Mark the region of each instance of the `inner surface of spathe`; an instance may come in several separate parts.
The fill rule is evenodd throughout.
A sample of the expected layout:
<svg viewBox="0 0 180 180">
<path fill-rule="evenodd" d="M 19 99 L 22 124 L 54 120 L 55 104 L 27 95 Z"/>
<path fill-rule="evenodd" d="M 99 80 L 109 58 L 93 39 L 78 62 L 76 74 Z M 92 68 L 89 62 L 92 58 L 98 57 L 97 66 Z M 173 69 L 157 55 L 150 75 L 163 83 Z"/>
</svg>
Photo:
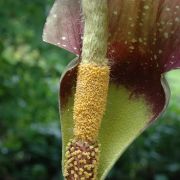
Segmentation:
<svg viewBox="0 0 180 180">
<path fill-rule="evenodd" d="M 131 143 L 141 132 L 144 129 L 151 118 L 153 113 L 151 108 L 148 104 L 143 96 L 135 97 L 131 96 L 131 92 L 122 86 L 116 86 L 111 84 L 109 88 L 107 104 L 105 113 L 102 122 L 99 134 L 99 143 L 101 144 L 100 153 L 100 161 L 98 169 L 98 179 L 104 179 L 107 174 L 116 161 L 124 151 Z M 74 93 L 72 93 L 71 97 L 69 97 L 68 101 L 65 107 L 61 111 L 61 124 L 63 143 L 63 157 L 64 155 L 64 150 L 66 146 L 69 141 L 73 136 L 73 109 Z"/>
</svg>

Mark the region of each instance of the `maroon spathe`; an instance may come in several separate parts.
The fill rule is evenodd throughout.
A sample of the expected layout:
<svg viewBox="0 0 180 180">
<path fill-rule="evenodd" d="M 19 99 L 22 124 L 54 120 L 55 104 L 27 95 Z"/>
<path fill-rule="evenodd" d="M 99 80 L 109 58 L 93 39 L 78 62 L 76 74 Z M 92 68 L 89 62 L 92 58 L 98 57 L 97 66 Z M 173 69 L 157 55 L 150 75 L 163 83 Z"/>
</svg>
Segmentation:
<svg viewBox="0 0 180 180">
<path fill-rule="evenodd" d="M 144 96 L 147 101 L 153 108 L 153 120 L 160 114 L 166 105 L 167 101 L 166 83 L 163 77 L 163 73 L 180 67 L 180 0 L 140 0 L 138 1 L 108 0 L 109 10 L 109 33 L 107 58 L 109 59 L 109 64 L 111 67 L 111 83 L 116 84 L 118 88 L 121 84 L 131 91 L 130 99 L 133 96 Z M 58 46 L 76 54 L 81 58 L 81 50 L 83 35 L 83 28 L 84 24 L 81 9 L 81 5 L 80 1 L 68 0 L 56 0 L 46 23 L 43 37 L 45 41 Z M 76 80 L 76 66 L 67 72 L 62 79 L 60 92 L 61 98 L 61 106 L 65 105 L 68 97 L 74 88 Z"/>
</svg>

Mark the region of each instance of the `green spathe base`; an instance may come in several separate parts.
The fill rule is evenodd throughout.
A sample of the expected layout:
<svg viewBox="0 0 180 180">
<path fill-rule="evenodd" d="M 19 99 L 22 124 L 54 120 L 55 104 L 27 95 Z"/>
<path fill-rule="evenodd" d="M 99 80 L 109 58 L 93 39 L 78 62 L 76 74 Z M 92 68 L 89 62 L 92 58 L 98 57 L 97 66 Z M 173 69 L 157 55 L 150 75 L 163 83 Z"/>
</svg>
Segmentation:
<svg viewBox="0 0 180 180">
<path fill-rule="evenodd" d="M 130 92 L 123 87 L 119 87 L 111 86 L 109 92 L 107 107 L 107 110 L 103 120 L 102 119 L 102 124 L 99 136 L 99 138 L 101 145 L 100 164 L 98 172 L 99 174 L 99 179 L 104 179 L 107 174 L 111 168 L 130 143 L 137 137 L 144 128 L 148 122 L 150 118 L 151 114 L 151 110 L 150 108 L 142 96 L 137 98 L 134 97 L 130 98 Z"/>
<path fill-rule="evenodd" d="M 145 100 L 143 96 L 139 97 L 130 97 L 131 92 L 122 86 L 116 87 L 115 85 L 111 85 L 109 90 L 106 110 L 101 126 L 99 137 L 99 142 L 101 146 L 100 162 L 98 170 L 98 179 L 104 179 L 111 168 L 120 156 L 128 146 L 140 133 L 144 129 L 151 118 L 152 112 L 150 107 Z M 61 112 L 61 123 L 63 143 L 63 157 L 64 155 L 64 151 L 65 147 L 69 140 L 73 135 L 73 102 L 74 96 L 70 96 L 68 103 L 65 108 Z"/>
</svg>

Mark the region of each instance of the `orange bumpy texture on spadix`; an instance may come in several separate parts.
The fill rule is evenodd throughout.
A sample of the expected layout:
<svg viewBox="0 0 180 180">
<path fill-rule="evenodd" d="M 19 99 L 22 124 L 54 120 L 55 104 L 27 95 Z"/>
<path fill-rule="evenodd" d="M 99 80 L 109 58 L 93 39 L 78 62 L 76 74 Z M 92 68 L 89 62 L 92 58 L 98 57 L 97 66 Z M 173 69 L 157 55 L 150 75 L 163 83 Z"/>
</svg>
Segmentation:
<svg viewBox="0 0 180 180">
<path fill-rule="evenodd" d="M 107 66 L 98 66 L 94 64 L 80 64 L 78 72 L 78 78 L 75 97 L 74 106 L 74 115 L 73 115 L 75 127 L 74 128 L 74 134 L 76 138 L 83 140 L 87 140 L 92 142 L 96 141 L 98 134 L 100 126 L 101 121 L 105 110 L 109 80 L 109 67 Z"/>
</svg>

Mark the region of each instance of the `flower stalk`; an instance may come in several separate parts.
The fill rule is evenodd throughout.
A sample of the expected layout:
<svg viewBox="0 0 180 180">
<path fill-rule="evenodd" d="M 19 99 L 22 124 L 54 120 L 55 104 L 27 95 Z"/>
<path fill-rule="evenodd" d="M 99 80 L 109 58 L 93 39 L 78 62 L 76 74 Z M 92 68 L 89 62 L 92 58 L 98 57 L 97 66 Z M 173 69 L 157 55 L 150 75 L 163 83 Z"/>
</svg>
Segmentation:
<svg viewBox="0 0 180 180">
<path fill-rule="evenodd" d="M 100 66 L 107 65 L 108 61 L 106 57 L 107 49 L 108 28 L 108 17 L 107 0 L 94 0 L 90 1 L 86 0 L 82 0 L 82 6 L 84 21 L 85 24 L 84 29 L 83 43 L 82 54 L 82 63 L 93 63 Z"/>
<path fill-rule="evenodd" d="M 97 176 L 97 171 L 100 151 L 98 141 L 98 135 L 101 123 L 105 109 L 108 89 L 109 83 L 109 71 L 108 61 L 106 57 L 107 49 L 108 25 L 108 19 L 107 0 L 82 0 L 82 9 L 85 23 L 84 30 L 82 53 L 81 62 L 78 68 L 78 74 L 77 79 L 76 92 L 74 102 L 74 111 L 73 115 L 74 123 L 74 138 L 68 144 L 66 150 L 65 158 L 64 175 L 67 180 L 74 179 L 93 179 L 95 180 Z"/>
</svg>

